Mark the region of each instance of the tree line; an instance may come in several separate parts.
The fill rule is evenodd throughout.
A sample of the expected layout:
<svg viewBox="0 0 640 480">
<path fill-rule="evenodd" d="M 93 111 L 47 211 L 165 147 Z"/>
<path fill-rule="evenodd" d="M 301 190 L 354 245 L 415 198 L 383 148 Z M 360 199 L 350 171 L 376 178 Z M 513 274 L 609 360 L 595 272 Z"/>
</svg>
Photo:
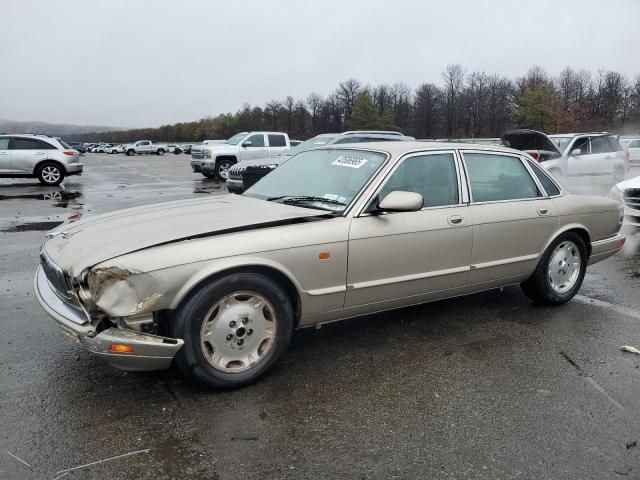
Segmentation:
<svg viewBox="0 0 640 480">
<path fill-rule="evenodd" d="M 514 127 L 531 128 L 550 133 L 581 131 L 603 131 L 637 134 L 640 128 L 640 74 L 632 80 L 615 71 L 600 70 L 594 73 L 586 70 L 577 70 L 567 67 L 556 76 L 552 76 L 539 66 L 534 66 L 524 75 L 515 79 L 483 72 L 468 72 L 459 64 L 446 66 L 439 83 L 424 83 L 413 89 L 403 82 L 373 86 L 354 79 L 341 81 L 335 91 L 325 97 L 314 92 L 301 100 L 289 96 L 282 100 L 273 100 L 262 106 L 245 105 L 235 113 L 228 113 L 191 122 L 183 122 L 159 127 L 75 135 L 73 140 L 126 142 L 142 139 L 158 141 L 197 142 L 207 139 L 227 138 L 240 131 L 266 130 L 285 131 L 293 138 L 305 139 L 321 133 L 366 129 L 398 130 L 417 138 L 466 138 L 499 137 L 506 129 Z"/>
</svg>

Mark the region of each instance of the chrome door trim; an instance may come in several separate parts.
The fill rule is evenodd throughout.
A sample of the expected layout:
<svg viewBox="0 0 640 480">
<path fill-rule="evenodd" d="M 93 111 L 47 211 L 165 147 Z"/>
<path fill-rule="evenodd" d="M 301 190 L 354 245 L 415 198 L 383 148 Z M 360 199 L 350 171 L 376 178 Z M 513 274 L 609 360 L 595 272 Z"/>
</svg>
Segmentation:
<svg viewBox="0 0 640 480">
<path fill-rule="evenodd" d="M 347 290 L 355 290 L 360 289 L 407 282 L 429 278 L 454 274 L 466 272 L 471 270 L 471 266 L 465 266 L 463 267 L 458 267 L 428 272 L 427 273 L 413 274 L 368 281 L 351 284 L 347 284 Z"/>
</svg>

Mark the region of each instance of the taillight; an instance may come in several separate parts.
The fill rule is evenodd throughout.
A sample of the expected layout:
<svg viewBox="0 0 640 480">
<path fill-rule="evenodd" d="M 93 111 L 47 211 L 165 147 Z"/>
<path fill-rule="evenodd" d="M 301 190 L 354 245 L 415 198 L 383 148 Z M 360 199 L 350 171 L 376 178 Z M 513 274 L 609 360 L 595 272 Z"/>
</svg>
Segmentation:
<svg viewBox="0 0 640 480">
<path fill-rule="evenodd" d="M 65 150 L 62 152 L 66 155 L 72 156 L 74 155 L 78 155 L 78 152 L 75 150 Z"/>
</svg>

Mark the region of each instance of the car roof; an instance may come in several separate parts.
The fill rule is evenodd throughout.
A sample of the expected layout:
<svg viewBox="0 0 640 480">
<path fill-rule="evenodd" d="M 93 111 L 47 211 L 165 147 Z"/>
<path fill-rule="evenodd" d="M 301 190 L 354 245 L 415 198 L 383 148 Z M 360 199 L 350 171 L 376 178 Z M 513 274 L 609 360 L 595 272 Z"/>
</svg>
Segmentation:
<svg viewBox="0 0 640 480">
<path fill-rule="evenodd" d="M 496 145 L 488 145 L 453 142 L 435 142 L 413 141 L 402 141 L 392 142 L 386 141 L 384 142 L 371 142 L 348 144 L 337 144 L 318 147 L 320 149 L 333 149 L 338 150 L 347 149 L 377 151 L 385 152 L 394 157 L 414 152 L 427 151 L 456 150 L 474 150 L 495 152 L 522 155 L 523 152 L 512 148 Z"/>
</svg>

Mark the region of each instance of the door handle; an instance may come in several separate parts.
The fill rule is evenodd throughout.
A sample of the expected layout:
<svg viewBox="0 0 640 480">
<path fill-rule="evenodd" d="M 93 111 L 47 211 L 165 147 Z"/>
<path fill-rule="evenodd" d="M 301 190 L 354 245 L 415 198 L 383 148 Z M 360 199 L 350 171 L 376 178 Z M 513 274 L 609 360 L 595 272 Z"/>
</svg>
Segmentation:
<svg viewBox="0 0 640 480">
<path fill-rule="evenodd" d="M 542 208 L 538 209 L 538 214 L 542 216 L 548 215 L 549 214 L 549 210 L 546 208 Z"/>
<path fill-rule="evenodd" d="M 34 154 L 39 155 L 44 155 L 44 152 L 37 152 Z"/>
<path fill-rule="evenodd" d="M 457 225 L 462 223 L 463 219 L 463 217 L 458 215 L 454 215 L 449 218 L 449 222 L 454 225 Z"/>
</svg>

